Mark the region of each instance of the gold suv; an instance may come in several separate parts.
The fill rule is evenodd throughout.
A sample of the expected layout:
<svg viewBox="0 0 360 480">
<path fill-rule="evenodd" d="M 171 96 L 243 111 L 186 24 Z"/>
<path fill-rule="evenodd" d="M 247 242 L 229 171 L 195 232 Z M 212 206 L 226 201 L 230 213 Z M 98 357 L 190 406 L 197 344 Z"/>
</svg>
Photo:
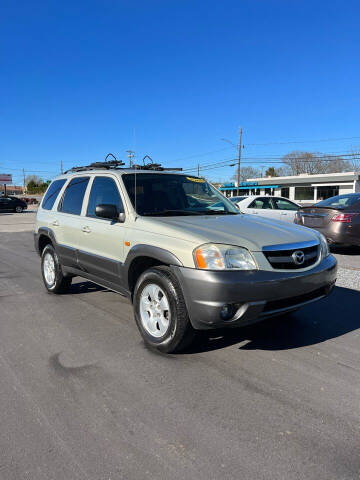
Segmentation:
<svg viewBox="0 0 360 480">
<path fill-rule="evenodd" d="M 80 276 L 127 296 L 133 304 L 136 323 L 145 341 L 163 352 L 171 352 L 184 348 L 192 339 L 196 330 L 245 325 L 259 320 L 293 311 L 304 305 L 324 297 L 331 291 L 336 279 L 336 260 L 329 252 L 326 240 L 320 233 L 300 226 L 241 213 L 236 207 L 204 179 L 159 168 L 127 169 L 104 163 L 74 169 L 54 180 L 50 185 L 38 210 L 35 234 L 35 245 L 41 257 L 41 270 L 46 289 L 51 293 L 63 293 L 69 289 L 73 277 Z"/>
</svg>

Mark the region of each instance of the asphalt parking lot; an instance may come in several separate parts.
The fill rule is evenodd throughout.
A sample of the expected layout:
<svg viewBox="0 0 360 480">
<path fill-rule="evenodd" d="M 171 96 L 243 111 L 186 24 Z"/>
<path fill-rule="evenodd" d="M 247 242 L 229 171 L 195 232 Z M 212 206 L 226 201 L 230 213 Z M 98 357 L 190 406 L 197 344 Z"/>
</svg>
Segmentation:
<svg viewBox="0 0 360 480">
<path fill-rule="evenodd" d="M 274 320 L 230 332 L 204 335 L 188 353 L 180 355 L 159 355 L 145 348 L 133 321 L 131 307 L 123 297 L 83 280 L 76 280 L 68 295 L 54 296 L 47 294 L 42 284 L 39 259 L 34 250 L 32 231 L 34 212 L 0 215 L 0 480 L 149 479 L 278 479 L 357 479 L 360 471 L 360 249 L 338 249 L 335 253 L 339 261 L 338 284 L 329 298 L 304 308 L 289 318 Z"/>
</svg>

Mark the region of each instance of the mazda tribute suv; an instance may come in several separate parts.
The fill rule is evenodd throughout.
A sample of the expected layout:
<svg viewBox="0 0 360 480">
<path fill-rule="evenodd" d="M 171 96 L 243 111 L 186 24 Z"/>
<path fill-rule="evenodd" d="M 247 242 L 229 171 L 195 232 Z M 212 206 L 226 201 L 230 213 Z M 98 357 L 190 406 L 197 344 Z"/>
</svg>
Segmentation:
<svg viewBox="0 0 360 480">
<path fill-rule="evenodd" d="M 203 178 L 164 170 L 107 168 L 91 166 L 71 170 L 55 179 L 50 185 L 38 210 L 35 233 L 35 245 L 41 257 L 41 272 L 47 292 L 55 294 L 67 292 L 74 276 L 79 276 L 127 296 L 133 305 L 135 321 L 142 336 L 148 344 L 164 352 L 174 352 L 187 346 L 197 330 L 240 326 L 292 311 L 328 295 L 335 284 L 337 267 L 335 258 L 329 254 L 328 244 L 321 233 L 304 227 L 244 214 Z"/>
</svg>

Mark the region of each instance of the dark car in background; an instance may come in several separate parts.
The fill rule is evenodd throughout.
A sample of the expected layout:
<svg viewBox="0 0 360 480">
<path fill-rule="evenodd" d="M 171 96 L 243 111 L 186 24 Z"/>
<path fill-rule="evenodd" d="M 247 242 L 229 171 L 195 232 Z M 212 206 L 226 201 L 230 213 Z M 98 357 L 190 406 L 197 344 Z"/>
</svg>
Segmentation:
<svg viewBox="0 0 360 480">
<path fill-rule="evenodd" d="M 349 246 L 360 246 L 360 193 L 353 193 L 334 196 L 309 207 L 302 207 L 296 214 L 294 222 L 297 224 L 316 229 L 324 235 L 329 244 L 339 244 Z"/>
<path fill-rule="evenodd" d="M 27 209 L 27 203 L 22 200 L 18 198 L 10 196 L 0 196 L 0 212 L 14 212 L 19 213 L 23 212 L 23 210 Z"/>
</svg>

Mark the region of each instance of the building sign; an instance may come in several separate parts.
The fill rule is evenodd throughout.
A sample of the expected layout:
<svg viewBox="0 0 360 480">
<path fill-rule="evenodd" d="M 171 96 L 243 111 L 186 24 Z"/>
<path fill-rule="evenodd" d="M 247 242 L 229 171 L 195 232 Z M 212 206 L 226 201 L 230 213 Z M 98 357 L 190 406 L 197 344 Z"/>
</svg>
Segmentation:
<svg viewBox="0 0 360 480">
<path fill-rule="evenodd" d="M 5 184 L 12 184 L 12 175 L 10 174 L 0 174 L 0 184 L 4 185 Z"/>
<path fill-rule="evenodd" d="M 246 186 L 244 187 L 248 186 L 249 187 L 254 186 L 258 186 L 258 182 L 254 182 L 242 181 L 244 182 L 240 182 L 240 186 Z"/>
</svg>

